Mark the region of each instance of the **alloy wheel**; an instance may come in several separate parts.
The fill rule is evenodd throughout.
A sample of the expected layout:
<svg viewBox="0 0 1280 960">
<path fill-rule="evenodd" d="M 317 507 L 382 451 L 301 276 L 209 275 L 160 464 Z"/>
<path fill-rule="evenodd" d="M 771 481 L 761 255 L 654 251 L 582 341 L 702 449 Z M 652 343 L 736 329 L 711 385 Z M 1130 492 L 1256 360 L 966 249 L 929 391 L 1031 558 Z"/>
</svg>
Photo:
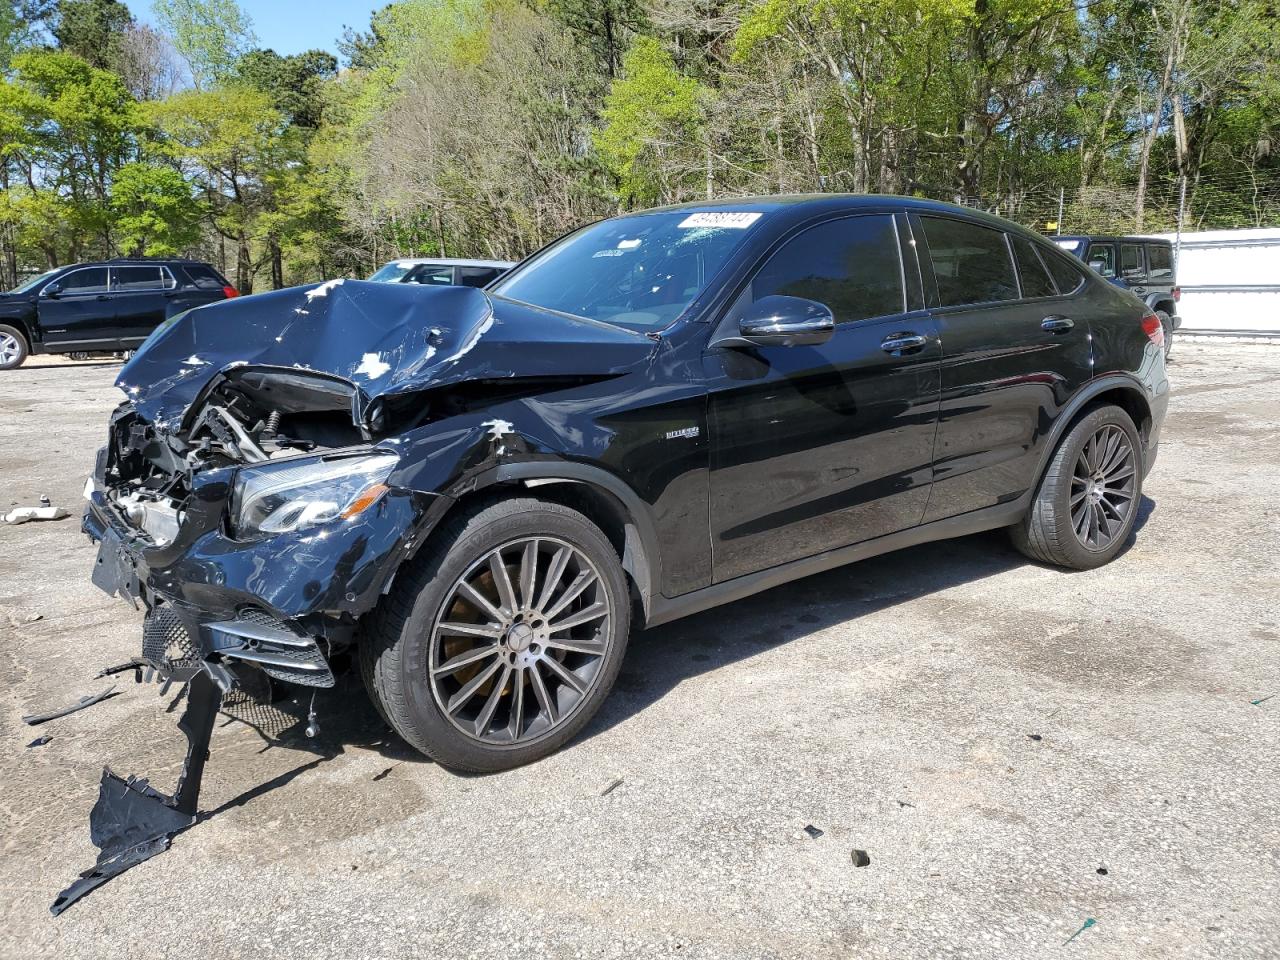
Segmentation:
<svg viewBox="0 0 1280 960">
<path fill-rule="evenodd" d="M 0 366 L 4 366 L 16 362 L 21 353 L 21 345 L 18 340 L 14 335 L 6 333 L 0 333 Z"/>
<path fill-rule="evenodd" d="M 581 550 L 560 539 L 546 537 L 515 539 L 491 551 L 468 568 L 453 584 L 432 628 L 429 670 L 433 698 L 450 723 L 468 737 L 490 745 L 515 745 L 539 738 L 566 722 L 582 704 L 598 678 L 611 642 L 611 602 L 601 574 Z"/>
<path fill-rule="evenodd" d="M 1127 521 L 1133 508 L 1136 476 L 1136 459 L 1134 447 L 1127 432 L 1116 424 L 1106 424 L 1097 430 L 1085 443 L 1076 461 L 1072 478 L 1070 504 L 1072 524 L 1076 536 L 1082 545 L 1091 550 L 1105 550 L 1126 529 Z"/>
</svg>

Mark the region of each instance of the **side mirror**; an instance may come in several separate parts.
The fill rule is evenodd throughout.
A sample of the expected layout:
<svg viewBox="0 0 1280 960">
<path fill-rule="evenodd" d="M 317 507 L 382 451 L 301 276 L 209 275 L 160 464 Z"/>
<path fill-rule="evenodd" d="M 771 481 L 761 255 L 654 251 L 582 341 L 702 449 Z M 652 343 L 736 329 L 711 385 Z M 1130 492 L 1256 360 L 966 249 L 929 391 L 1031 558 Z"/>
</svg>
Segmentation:
<svg viewBox="0 0 1280 960">
<path fill-rule="evenodd" d="M 62 289 L 62 285 L 56 281 L 49 284 L 43 289 L 42 296 L 52 299 L 56 299 L 61 295 Z"/>
<path fill-rule="evenodd" d="M 1089 263 L 1089 267 L 1101 275 L 1106 276 L 1107 261 L 1099 259 L 1097 260 L 1091 260 Z"/>
<path fill-rule="evenodd" d="M 830 339 L 834 331 L 835 323 L 831 310 L 824 304 L 801 298 L 775 295 L 763 298 L 747 306 L 738 323 L 740 336 L 721 341 L 726 345 L 782 346 L 814 345 L 823 343 Z"/>
</svg>

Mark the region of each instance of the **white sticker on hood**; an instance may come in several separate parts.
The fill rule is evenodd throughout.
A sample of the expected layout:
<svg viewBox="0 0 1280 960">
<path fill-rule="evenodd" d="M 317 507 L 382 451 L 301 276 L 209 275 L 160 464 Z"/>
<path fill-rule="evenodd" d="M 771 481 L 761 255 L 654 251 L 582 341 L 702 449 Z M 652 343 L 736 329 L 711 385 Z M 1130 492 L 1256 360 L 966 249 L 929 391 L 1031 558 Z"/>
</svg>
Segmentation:
<svg viewBox="0 0 1280 960">
<path fill-rule="evenodd" d="M 364 374 L 372 380 L 379 378 L 390 370 L 390 365 L 381 359 L 380 355 L 376 353 L 364 353 L 361 362 L 354 370 L 352 374 Z"/>
<path fill-rule="evenodd" d="M 707 212 L 695 213 L 688 216 L 678 224 L 678 228 L 707 228 L 746 229 L 762 216 L 759 212 L 744 212 L 724 211 L 722 212 Z"/>
</svg>

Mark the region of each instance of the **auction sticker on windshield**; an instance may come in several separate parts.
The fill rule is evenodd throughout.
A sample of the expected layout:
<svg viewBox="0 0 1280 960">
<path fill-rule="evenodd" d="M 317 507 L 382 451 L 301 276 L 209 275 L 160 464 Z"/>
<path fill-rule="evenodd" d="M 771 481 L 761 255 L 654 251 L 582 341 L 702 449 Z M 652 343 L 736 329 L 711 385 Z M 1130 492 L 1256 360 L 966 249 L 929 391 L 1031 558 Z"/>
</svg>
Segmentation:
<svg viewBox="0 0 1280 960">
<path fill-rule="evenodd" d="M 678 224 L 678 228 L 712 228 L 745 229 L 753 224 L 762 215 L 758 212 L 703 212 L 691 214 Z"/>
</svg>

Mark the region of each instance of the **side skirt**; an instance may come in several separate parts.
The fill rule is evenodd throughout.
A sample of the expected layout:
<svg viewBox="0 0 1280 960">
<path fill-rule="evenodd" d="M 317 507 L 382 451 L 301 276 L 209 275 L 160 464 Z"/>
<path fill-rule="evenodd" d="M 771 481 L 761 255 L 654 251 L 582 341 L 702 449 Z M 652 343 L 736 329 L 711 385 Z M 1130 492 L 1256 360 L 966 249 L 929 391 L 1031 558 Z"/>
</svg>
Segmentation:
<svg viewBox="0 0 1280 960">
<path fill-rule="evenodd" d="M 674 598 L 655 596 L 645 626 L 650 627 L 673 621 L 786 583 L 889 552 L 929 542 L 960 537 L 1008 526 L 1022 519 L 1029 507 L 1032 495 L 1031 490 L 1017 500 L 929 523 L 726 581 Z"/>
</svg>

